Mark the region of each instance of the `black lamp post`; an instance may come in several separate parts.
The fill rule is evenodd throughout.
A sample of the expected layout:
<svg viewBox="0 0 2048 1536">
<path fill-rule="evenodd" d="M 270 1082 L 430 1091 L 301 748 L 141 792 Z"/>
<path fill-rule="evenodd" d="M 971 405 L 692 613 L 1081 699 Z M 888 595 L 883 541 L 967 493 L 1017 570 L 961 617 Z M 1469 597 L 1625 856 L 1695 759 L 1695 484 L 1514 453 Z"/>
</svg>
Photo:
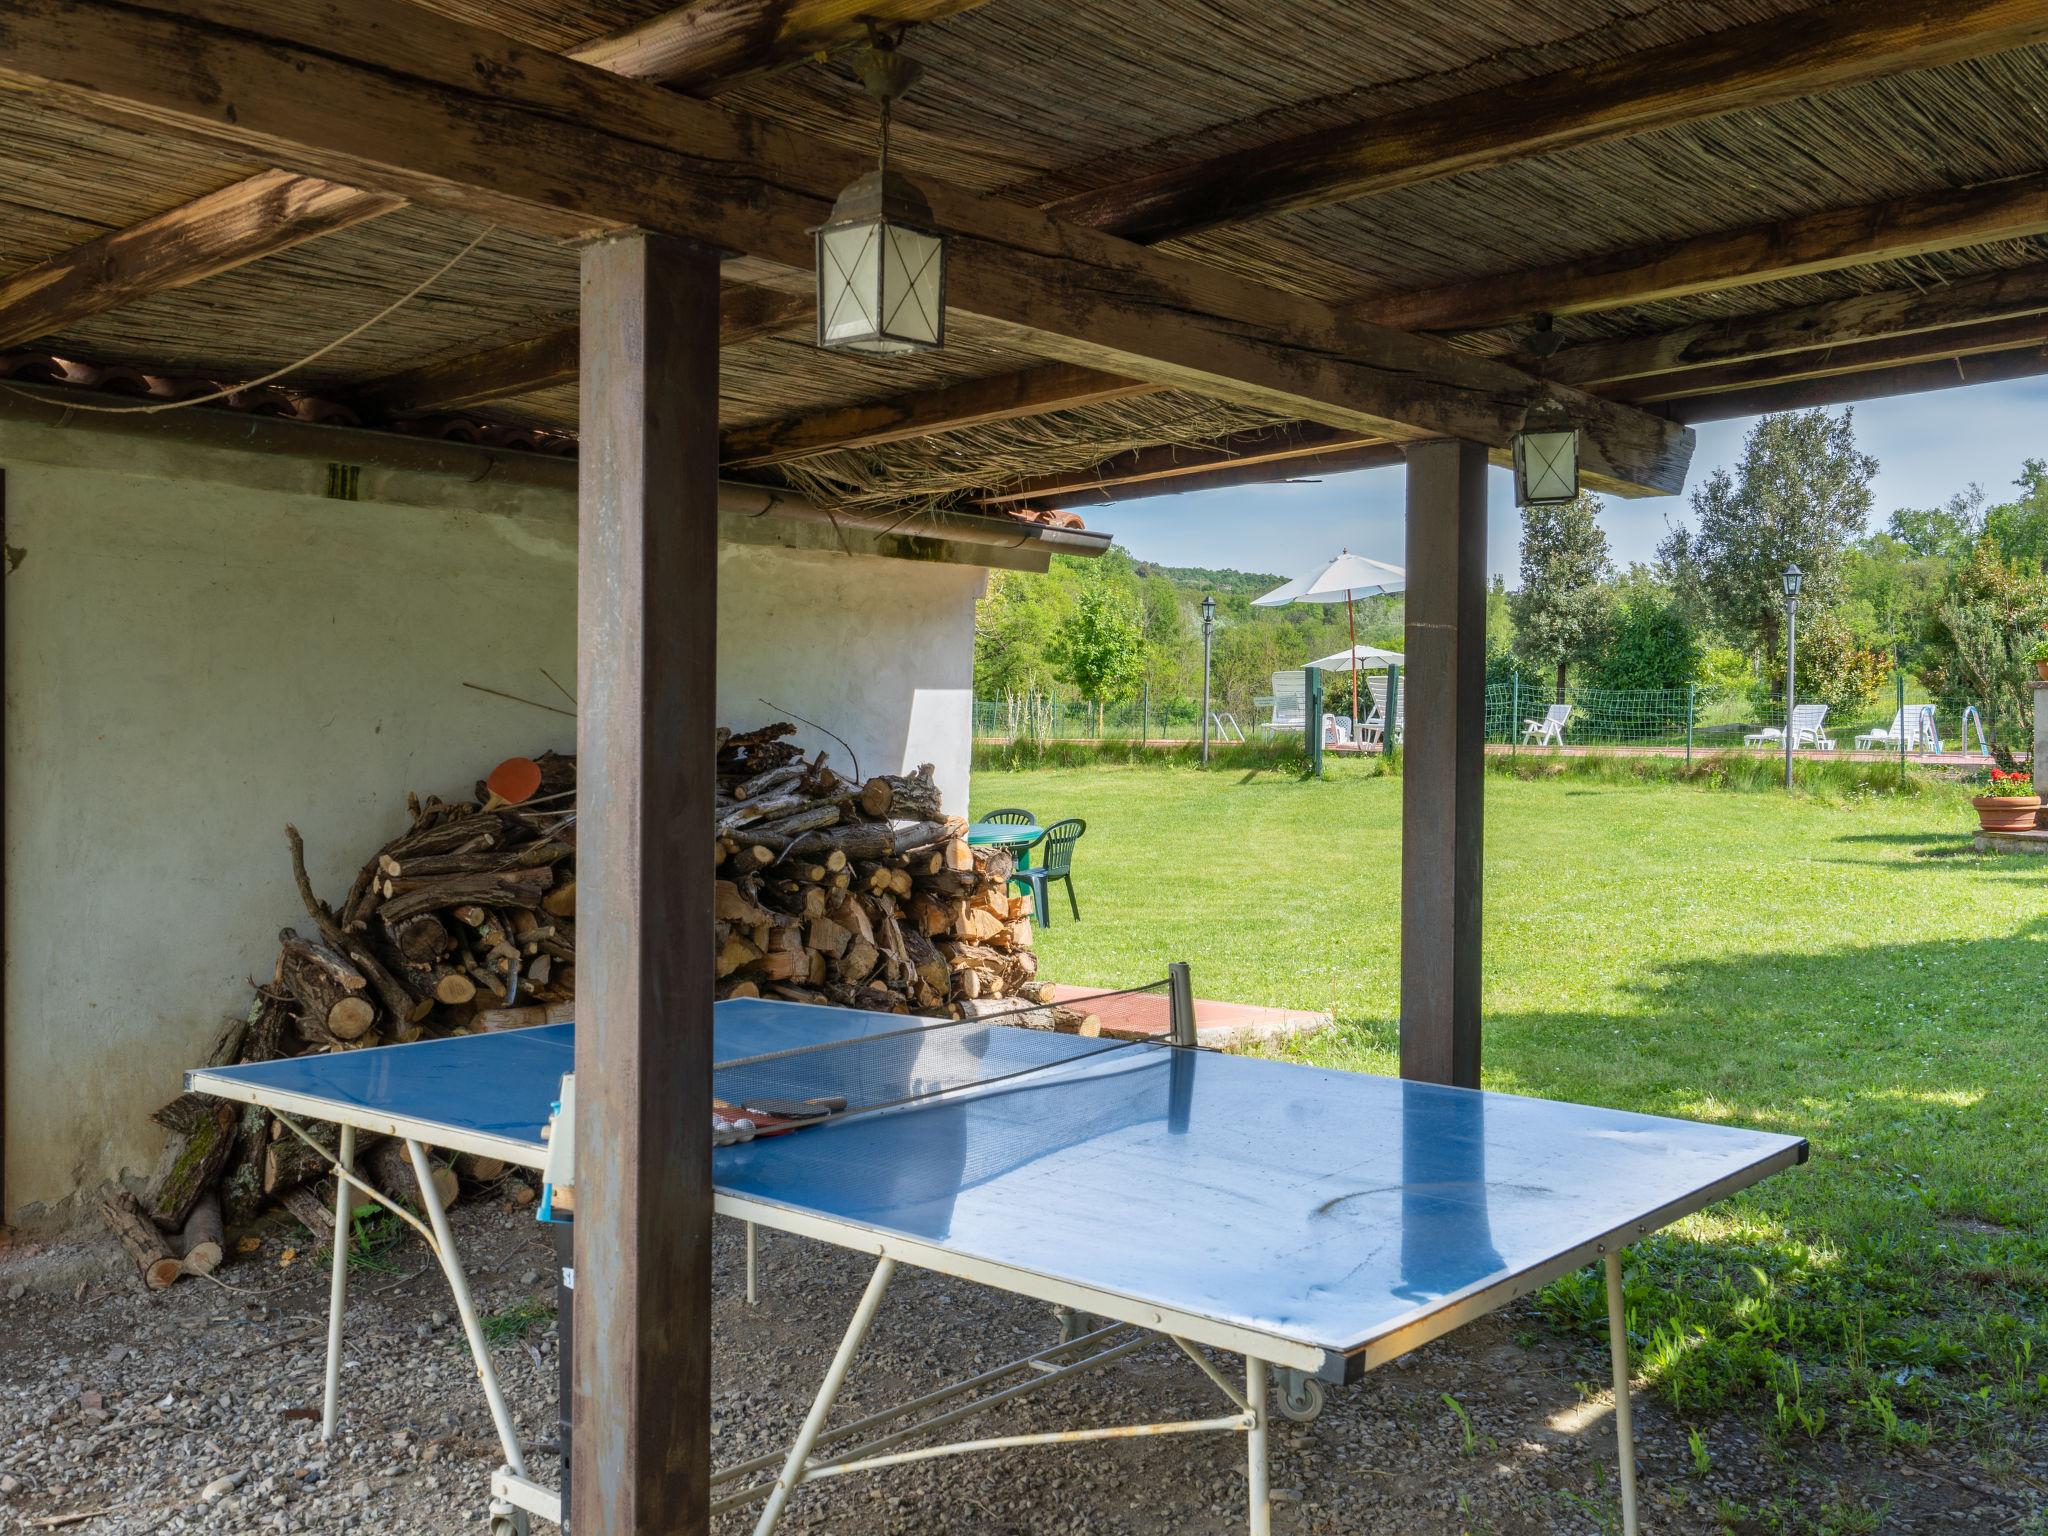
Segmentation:
<svg viewBox="0 0 2048 1536">
<path fill-rule="evenodd" d="M 1784 728 L 1785 760 L 1785 785 L 1789 791 L 1793 783 L 1793 755 L 1795 735 L 1793 727 L 1793 712 L 1796 694 L 1796 620 L 1797 602 L 1803 581 L 1803 574 L 1797 564 L 1790 564 L 1781 575 L 1786 606 L 1788 650 L 1787 659 L 1786 700 L 1787 717 Z"/>
<path fill-rule="evenodd" d="M 1209 760 L 1211 725 L 1211 648 L 1216 606 L 1213 594 L 1204 597 L 1201 604 L 1204 657 L 1202 709 L 1202 761 L 1205 766 Z"/>
</svg>

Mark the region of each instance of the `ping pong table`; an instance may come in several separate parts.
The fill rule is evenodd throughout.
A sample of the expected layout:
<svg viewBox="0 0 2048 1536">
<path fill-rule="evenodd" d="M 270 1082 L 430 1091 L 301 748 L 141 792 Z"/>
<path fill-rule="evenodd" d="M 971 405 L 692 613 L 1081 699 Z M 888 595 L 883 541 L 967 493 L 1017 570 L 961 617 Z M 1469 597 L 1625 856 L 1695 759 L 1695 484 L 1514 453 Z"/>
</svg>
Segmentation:
<svg viewBox="0 0 2048 1536">
<path fill-rule="evenodd" d="M 1806 1157 L 1802 1138 L 1497 1093 L 1402 1081 L 1152 1042 L 1115 1042 L 1003 1025 L 907 1033 L 902 1016 L 747 998 L 714 1005 L 714 1060 L 766 1073 L 748 1086 L 779 1090 L 778 1072 L 806 1073 L 802 1088 L 872 1095 L 880 1081 L 915 1084 L 970 1065 L 979 1081 L 961 1090 L 713 1151 L 717 1212 L 874 1257 L 873 1273 L 800 1430 L 787 1450 L 714 1473 L 714 1513 L 761 1504 L 756 1536 L 768 1536 L 798 1485 L 939 1456 L 1142 1435 L 1241 1433 L 1247 1445 L 1248 1531 L 1271 1531 L 1266 1442 L 1275 1374 L 1283 1413 L 1311 1418 L 1327 1383 L 1344 1384 L 1595 1259 L 1605 1262 L 1624 1530 L 1638 1530 L 1620 1258 L 1626 1244 Z M 574 1064 L 573 1024 L 189 1072 L 188 1089 L 268 1107 L 299 1134 L 306 1119 L 339 1126 L 337 1230 L 348 1231 L 351 1161 L 358 1132 L 405 1138 L 421 1180 L 428 1237 L 452 1290 L 505 1453 L 492 1482 L 492 1531 L 524 1533 L 529 1513 L 561 1521 L 561 1496 L 528 1476 L 426 1162 L 429 1146 L 546 1167 L 548 1122 Z M 826 1423 L 895 1272 L 905 1264 L 1051 1304 L 1062 1322 L 1046 1349 L 836 1429 Z M 962 1420 L 1166 1339 L 1219 1390 L 1226 1406 L 1211 1418 L 1027 1433 L 908 1446 Z M 347 1264 L 335 1244 L 323 1432 L 335 1433 Z M 1205 1350 L 1243 1358 L 1241 1386 Z M 811 1053 L 823 1041 L 859 1049 Z"/>
</svg>

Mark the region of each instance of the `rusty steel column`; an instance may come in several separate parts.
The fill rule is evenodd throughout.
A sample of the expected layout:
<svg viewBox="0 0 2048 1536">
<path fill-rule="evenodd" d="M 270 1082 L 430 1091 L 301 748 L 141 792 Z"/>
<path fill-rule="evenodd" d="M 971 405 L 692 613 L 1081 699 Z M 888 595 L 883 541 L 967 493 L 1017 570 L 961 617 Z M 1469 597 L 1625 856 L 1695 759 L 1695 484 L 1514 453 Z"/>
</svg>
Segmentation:
<svg viewBox="0 0 2048 1536">
<path fill-rule="evenodd" d="M 1486 449 L 1478 444 L 1440 439 L 1407 448 L 1406 535 L 1405 731 L 1403 748 L 1402 915 L 1400 1003 L 1400 1065 L 1405 1079 L 1478 1087 L 1481 1055 L 1480 982 L 1486 582 Z"/>
<path fill-rule="evenodd" d="M 708 1532 L 712 1189 L 709 1130 L 713 986 L 712 955 L 719 268 L 715 254 L 666 237 L 632 234 L 594 244 L 582 255 L 579 616 L 578 971 L 574 1349 L 573 1528 L 578 1536 Z"/>
</svg>

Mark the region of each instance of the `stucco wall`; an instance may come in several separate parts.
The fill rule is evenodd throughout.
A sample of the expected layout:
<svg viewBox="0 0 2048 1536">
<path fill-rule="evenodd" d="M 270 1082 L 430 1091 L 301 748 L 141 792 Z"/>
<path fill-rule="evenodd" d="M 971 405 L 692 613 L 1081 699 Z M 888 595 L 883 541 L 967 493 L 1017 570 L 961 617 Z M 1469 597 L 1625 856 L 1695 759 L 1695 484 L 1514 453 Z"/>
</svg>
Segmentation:
<svg viewBox="0 0 2048 1536">
<path fill-rule="evenodd" d="M 147 1120 L 225 1011 L 247 1007 L 247 976 L 268 974 L 279 926 L 303 921 L 290 885 L 283 824 L 302 828 L 316 887 L 338 896 L 366 851 L 397 829 L 405 789 L 454 794 L 505 754 L 574 747 L 572 720 L 463 688 L 465 680 L 549 700 L 541 668 L 574 685 L 574 507 L 526 498 L 518 515 L 330 501 L 224 484 L 8 463 L 6 485 L 6 840 L 5 1212 L 30 1219 L 118 1171 L 151 1167 L 161 1138 Z M 763 697 L 847 734 L 868 773 L 937 761 L 950 803 L 965 805 L 974 568 L 822 552 L 728 546 L 721 559 L 720 707 L 740 726 L 766 719 Z"/>
</svg>

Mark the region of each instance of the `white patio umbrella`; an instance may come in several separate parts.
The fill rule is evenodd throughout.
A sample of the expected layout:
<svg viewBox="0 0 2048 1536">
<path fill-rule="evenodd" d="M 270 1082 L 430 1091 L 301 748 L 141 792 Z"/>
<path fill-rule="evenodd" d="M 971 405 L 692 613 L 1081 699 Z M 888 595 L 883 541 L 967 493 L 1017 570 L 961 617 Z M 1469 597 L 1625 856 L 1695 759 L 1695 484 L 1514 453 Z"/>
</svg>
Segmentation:
<svg viewBox="0 0 2048 1536">
<path fill-rule="evenodd" d="M 1306 664 L 1321 671 L 1358 672 L 1380 671 L 1392 666 L 1405 666 L 1405 656 L 1368 645 L 1357 645 L 1346 651 L 1337 652 Z"/>
<path fill-rule="evenodd" d="M 1354 599 L 1405 591 L 1405 571 L 1400 567 L 1343 551 L 1317 569 L 1254 600 L 1253 606 L 1276 607 L 1298 602 L 1346 603 L 1349 636 L 1355 654 L 1356 644 Z M 1352 719 L 1357 720 L 1358 708 L 1356 666 L 1352 668 Z"/>
</svg>

